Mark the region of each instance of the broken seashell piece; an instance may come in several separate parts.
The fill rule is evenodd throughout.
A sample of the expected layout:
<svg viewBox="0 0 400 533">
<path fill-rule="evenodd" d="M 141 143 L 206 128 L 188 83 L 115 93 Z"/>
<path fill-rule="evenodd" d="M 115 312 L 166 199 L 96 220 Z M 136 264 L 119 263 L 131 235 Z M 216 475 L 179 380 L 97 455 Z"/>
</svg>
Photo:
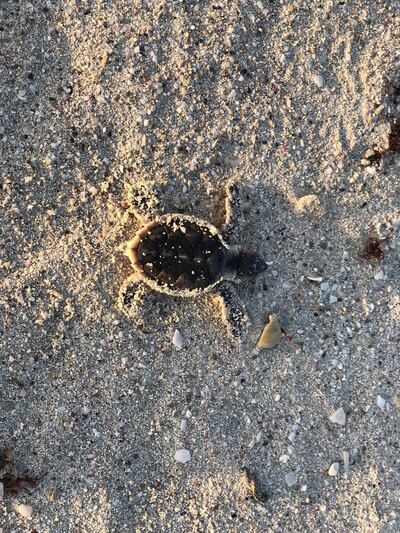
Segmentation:
<svg viewBox="0 0 400 533">
<path fill-rule="evenodd" d="M 276 315 L 272 314 L 273 315 L 269 315 L 269 319 L 265 326 L 257 344 L 257 348 L 262 349 L 268 348 L 272 348 L 277 345 L 280 341 L 282 336 L 282 331 L 278 319 Z"/>
</svg>

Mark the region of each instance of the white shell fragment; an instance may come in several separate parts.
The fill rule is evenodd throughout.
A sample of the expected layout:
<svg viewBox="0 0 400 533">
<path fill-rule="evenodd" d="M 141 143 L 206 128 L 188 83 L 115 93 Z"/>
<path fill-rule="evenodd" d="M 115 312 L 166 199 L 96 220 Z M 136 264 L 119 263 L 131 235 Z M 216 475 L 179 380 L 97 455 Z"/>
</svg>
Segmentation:
<svg viewBox="0 0 400 533">
<path fill-rule="evenodd" d="M 16 504 L 15 507 L 16 512 L 22 517 L 25 518 L 30 519 L 32 515 L 33 510 L 31 506 L 30 505 L 22 504 Z"/>
<path fill-rule="evenodd" d="M 293 470 L 285 475 L 285 481 L 288 486 L 289 487 L 290 487 L 294 486 L 297 482 L 297 476 L 295 472 Z"/>
<path fill-rule="evenodd" d="M 182 348 L 183 344 L 183 339 L 181 334 L 179 330 L 177 328 L 174 333 L 172 341 L 175 347 L 179 350 Z"/>
<path fill-rule="evenodd" d="M 189 450 L 183 448 L 177 450 L 174 457 L 175 461 L 182 464 L 186 464 L 187 462 L 191 461 L 191 454 Z"/>
<path fill-rule="evenodd" d="M 330 417 L 329 415 L 329 420 L 334 423 L 344 426 L 346 422 L 346 415 L 342 407 L 341 407 L 335 411 Z"/>
<path fill-rule="evenodd" d="M 320 283 L 324 280 L 323 279 L 322 277 L 318 277 L 306 276 L 309 281 L 318 282 L 316 283 Z"/>
<path fill-rule="evenodd" d="M 378 395 L 377 398 L 377 404 L 380 409 L 384 409 L 385 407 L 386 401 L 382 396 Z"/>
<path fill-rule="evenodd" d="M 387 279 L 387 275 L 381 270 L 380 270 L 374 275 L 374 279 L 377 280 L 385 280 Z"/>
<path fill-rule="evenodd" d="M 324 85 L 324 81 L 323 77 L 319 74 L 313 74 L 311 78 L 312 81 L 318 88 L 322 88 Z"/>
<path fill-rule="evenodd" d="M 339 470 L 339 464 L 338 462 L 334 462 L 330 467 L 328 472 L 329 476 L 336 476 L 338 474 Z"/>
<path fill-rule="evenodd" d="M 280 341 L 282 337 L 282 331 L 277 316 L 273 314 L 269 316 L 269 319 L 265 326 L 257 344 L 257 348 L 262 349 L 268 348 L 272 348 L 277 345 Z"/>
<path fill-rule="evenodd" d="M 345 451 L 343 451 L 343 455 L 344 469 L 347 474 L 349 471 L 349 452 Z"/>
</svg>

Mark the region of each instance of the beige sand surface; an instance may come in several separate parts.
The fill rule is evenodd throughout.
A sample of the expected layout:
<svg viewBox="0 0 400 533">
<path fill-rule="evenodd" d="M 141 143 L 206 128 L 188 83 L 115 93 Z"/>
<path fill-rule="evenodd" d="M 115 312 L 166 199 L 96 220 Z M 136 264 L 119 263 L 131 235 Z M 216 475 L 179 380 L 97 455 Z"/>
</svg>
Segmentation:
<svg viewBox="0 0 400 533">
<path fill-rule="evenodd" d="M 0 500 L 0 532 L 11 532 L 280 532 L 303 531 L 386 533 L 400 531 L 399 506 L 400 176 L 400 3 L 396 0 L 209 0 L 205 1 L 61 0 L 1 0 L 0 5 L 1 48 L 0 199 L 0 448 L 12 447 L 19 472 L 38 477 L 47 473 L 37 490 Z M 119 247 L 138 230 L 138 221 L 128 212 L 129 202 L 149 199 L 161 212 L 181 211 L 222 223 L 222 189 L 229 178 L 237 178 L 241 187 L 240 244 L 261 252 L 271 264 L 262 278 L 237 287 L 251 319 L 250 334 L 239 347 L 228 336 L 216 302 L 210 295 L 193 300 L 150 294 L 129 318 L 117 307 L 118 291 L 132 269 Z M 253 351 L 269 314 L 276 314 L 288 335 L 273 350 Z M 358 249 L 369 234 L 382 238 L 383 260 L 359 259 Z M 191 460 L 181 465 L 173 459 L 178 449 L 189 450 Z M 347 416 L 343 426 L 328 418 L 341 406 Z M 26 519 L 14 507 L 20 503 L 32 506 L 32 515 Z M 180 351 L 171 342 L 177 328 L 184 343 Z"/>
</svg>

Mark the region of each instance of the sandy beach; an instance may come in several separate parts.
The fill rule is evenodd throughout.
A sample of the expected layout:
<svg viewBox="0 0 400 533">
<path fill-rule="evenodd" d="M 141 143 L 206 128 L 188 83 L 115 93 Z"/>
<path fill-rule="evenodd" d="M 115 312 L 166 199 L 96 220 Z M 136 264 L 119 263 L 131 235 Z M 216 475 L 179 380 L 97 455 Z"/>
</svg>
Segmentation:
<svg viewBox="0 0 400 533">
<path fill-rule="evenodd" d="M 80 0 L 0 1 L 1 56 L 0 61 L 0 450 L 14 449 L 0 464 L 0 533 L 165 533 L 251 533 L 321 532 L 393 533 L 399 531 L 400 289 L 400 3 L 396 0 L 208 0 L 196 1 Z M 210 293 L 191 299 L 138 291 L 135 309 L 122 308 L 119 292 L 133 269 L 123 249 L 142 224 L 131 212 L 132 202 L 161 213 L 184 213 L 205 219 L 220 228 L 224 220 L 224 187 L 232 178 L 239 186 L 241 208 L 237 244 L 262 254 L 269 268 L 255 280 L 236 284 L 249 318 L 249 331 L 240 344 L 229 335 L 218 301 Z M 256 350 L 257 341 L 270 314 L 276 315 L 285 334 L 275 348 Z M 10 483 L 13 462 L 17 478 Z"/>
</svg>

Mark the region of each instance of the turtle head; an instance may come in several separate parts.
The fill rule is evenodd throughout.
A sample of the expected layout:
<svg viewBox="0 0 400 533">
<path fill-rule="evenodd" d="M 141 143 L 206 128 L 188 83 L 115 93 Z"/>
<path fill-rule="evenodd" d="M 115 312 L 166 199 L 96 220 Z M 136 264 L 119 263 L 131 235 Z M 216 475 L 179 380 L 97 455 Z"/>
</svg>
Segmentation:
<svg viewBox="0 0 400 533">
<path fill-rule="evenodd" d="M 238 255 L 237 260 L 237 278 L 243 278 L 248 279 L 254 278 L 265 271 L 267 267 L 266 263 L 259 254 L 245 250 L 241 250 Z"/>
</svg>

